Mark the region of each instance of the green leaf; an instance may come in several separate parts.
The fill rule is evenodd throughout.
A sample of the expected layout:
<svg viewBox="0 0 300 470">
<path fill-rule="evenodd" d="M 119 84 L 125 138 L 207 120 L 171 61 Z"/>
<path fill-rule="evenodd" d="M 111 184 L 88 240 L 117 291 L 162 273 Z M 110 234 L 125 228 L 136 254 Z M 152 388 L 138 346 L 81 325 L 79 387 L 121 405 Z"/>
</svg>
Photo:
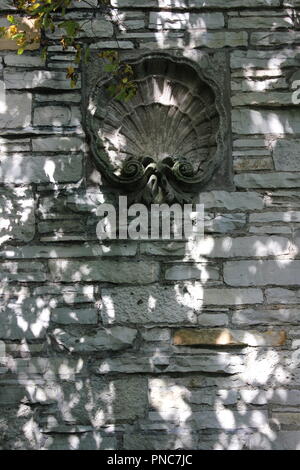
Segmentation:
<svg viewBox="0 0 300 470">
<path fill-rule="evenodd" d="M 24 48 L 19 48 L 17 52 L 18 55 L 22 55 L 24 51 Z"/>
<path fill-rule="evenodd" d="M 117 65 L 119 64 L 105 64 L 104 67 L 104 71 L 106 72 L 113 73 L 117 71 L 119 66 Z"/>
<path fill-rule="evenodd" d="M 15 23 L 15 20 L 13 15 L 7 15 L 7 20 L 11 23 Z"/>
</svg>

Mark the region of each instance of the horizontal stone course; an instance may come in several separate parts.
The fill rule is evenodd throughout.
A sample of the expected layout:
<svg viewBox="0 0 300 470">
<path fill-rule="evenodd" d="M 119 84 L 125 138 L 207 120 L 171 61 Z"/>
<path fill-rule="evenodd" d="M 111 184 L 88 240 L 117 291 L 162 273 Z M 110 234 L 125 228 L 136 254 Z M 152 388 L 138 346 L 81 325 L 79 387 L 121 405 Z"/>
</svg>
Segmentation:
<svg viewBox="0 0 300 470">
<path fill-rule="evenodd" d="M 300 285 L 300 279 L 299 275 L 300 269 L 300 260 L 273 260 L 256 261 L 229 261 L 224 264 L 224 279 L 226 283 L 231 286 L 251 286 L 276 285 L 280 286 L 295 285 Z"/>
<path fill-rule="evenodd" d="M 300 123 L 298 107 L 292 103 L 292 82 L 299 79 L 300 42 L 296 16 L 300 0 L 111 0 L 113 22 L 91 8 L 99 8 L 95 0 L 90 5 L 74 0 L 68 8 L 67 17 L 84 24 L 80 35 L 96 54 L 102 50 L 122 50 L 121 59 L 135 56 L 131 49 L 145 53 L 184 50 L 186 55 L 221 54 L 227 67 L 232 107 L 232 162 L 234 183 L 229 187 L 225 180 L 211 181 L 198 200 L 204 204 L 204 237 L 199 240 L 117 240 L 101 242 L 96 238 L 97 207 L 116 198 L 91 162 L 80 113 L 87 103 L 80 77 L 74 91 L 64 69 L 73 63 L 75 48 L 63 49 L 57 37 L 49 42 L 47 63 L 40 58 L 38 52 L 26 51 L 21 56 L 3 49 L 0 70 L 6 89 L 0 112 L 0 292 L 0 449 L 88 450 L 121 449 L 175 450 L 294 449 L 299 448 L 300 360 L 300 283 L 300 169 L 299 165 Z M 6 0 L 0 0 L 3 17 L 14 7 Z"/>
<path fill-rule="evenodd" d="M 238 18 L 230 18 L 228 22 L 228 27 L 231 29 L 267 29 L 267 30 L 279 28 L 293 28 L 293 23 L 292 18 L 288 16 L 284 16 L 284 12 L 282 17 L 264 16 L 259 16 L 259 14 L 256 16 L 251 15 L 244 18 L 236 17 Z"/>
<path fill-rule="evenodd" d="M 115 326 L 109 329 L 96 330 L 96 334 L 92 335 L 84 335 L 84 337 L 80 338 L 76 335 L 70 334 L 67 332 L 58 328 L 53 331 L 51 335 L 60 347 L 71 352 L 81 352 L 106 351 L 117 351 L 125 349 L 132 345 L 137 336 L 137 330 L 131 328 Z"/>
<path fill-rule="evenodd" d="M 199 15 L 200 14 L 186 13 L 162 12 L 151 12 L 149 16 L 149 29 L 187 29 L 191 30 L 196 29 L 207 29 L 224 28 L 224 17 L 222 13 L 206 13 Z"/>
<path fill-rule="evenodd" d="M 269 172 L 267 173 L 245 173 L 236 175 L 234 179 L 235 183 L 238 188 L 248 189 L 269 188 L 273 189 L 286 188 L 300 188 L 300 172 Z"/>
<path fill-rule="evenodd" d="M 59 155 L 61 156 L 48 157 L 37 155 L 33 157 L 20 154 L 14 154 L 13 156 L 9 155 L 0 156 L 0 182 L 9 184 L 49 183 L 78 181 L 82 176 L 82 155 L 78 154 L 67 156 Z"/>
<path fill-rule="evenodd" d="M 262 196 L 258 193 L 254 192 L 234 192 L 216 191 L 212 191 L 208 193 L 201 193 L 200 198 L 200 203 L 204 204 L 204 209 L 209 209 L 214 208 L 232 210 L 255 210 L 263 208 L 263 200 Z"/>
<path fill-rule="evenodd" d="M 255 46 L 273 46 L 289 44 L 300 44 L 300 35 L 298 31 L 291 31 L 289 32 L 272 32 L 268 33 L 264 32 L 256 32 L 251 34 L 250 43 Z"/>
<path fill-rule="evenodd" d="M 14 129 L 19 127 L 24 128 L 30 126 L 31 122 L 31 118 L 32 96 L 30 93 L 11 93 L 5 92 L 4 103 L 1 103 L 0 118 L 0 128 Z"/>
<path fill-rule="evenodd" d="M 271 309 L 256 308 L 258 309 L 247 309 L 234 312 L 232 319 L 234 324 L 245 325 L 255 325 L 262 324 L 266 325 L 275 324 L 299 324 L 299 309 L 295 308 L 284 309 L 286 308 L 275 309 L 269 308 Z"/>
<path fill-rule="evenodd" d="M 165 276 L 165 280 L 179 280 L 198 279 L 204 282 L 218 280 L 220 279 L 219 271 L 218 268 L 213 266 L 202 264 L 187 265 L 183 263 L 182 264 L 178 264 L 166 269 Z"/>
<path fill-rule="evenodd" d="M 230 431 L 246 428 L 259 428 L 263 429 L 267 424 L 268 420 L 268 415 L 266 410 L 254 410 L 248 411 L 242 414 L 224 409 L 226 410 L 204 411 L 198 411 L 193 413 L 191 417 L 188 416 L 188 413 L 179 415 L 174 414 L 172 418 L 172 422 L 183 422 L 186 420 L 194 423 L 194 428 L 201 430 L 202 429 L 217 429 Z M 164 421 L 167 417 L 167 412 L 150 412 L 149 416 L 150 420 L 157 421 Z"/>
<path fill-rule="evenodd" d="M 56 245 L 55 248 L 52 244 L 48 246 L 44 245 L 29 245 L 22 247 L 10 247 L 9 249 L 0 251 L 0 257 L 11 259 L 50 258 L 74 258 L 97 257 L 105 256 L 106 257 L 130 256 L 131 257 L 135 255 L 137 251 L 137 246 L 135 242 L 129 243 L 113 243 L 109 245 L 92 244 L 86 243 L 77 246 L 75 245 Z"/>
<path fill-rule="evenodd" d="M 45 106 L 37 107 L 34 109 L 33 120 L 33 126 L 64 126 L 75 127 L 80 125 L 81 119 L 81 115 L 80 111 L 78 107 L 74 107 L 54 105 L 49 105 Z"/>
<path fill-rule="evenodd" d="M 238 355 L 223 353 L 202 354 L 189 356 L 189 355 L 174 356 L 171 358 L 168 356 L 141 356 L 137 357 L 129 353 L 123 353 L 122 357 L 109 358 L 102 360 L 96 362 L 93 369 L 96 374 L 104 375 L 117 372 L 130 374 L 139 373 L 157 373 L 196 372 L 207 372 L 216 373 L 235 374 L 244 371 L 244 364 L 242 358 Z"/>
<path fill-rule="evenodd" d="M 249 215 L 249 222 L 252 223 L 257 223 L 257 222 L 261 223 L 280 222 L 284 222 L 288 223 L 293 222 L 300 222 L 300 211 L 290 211 L 288 210 L 284 212 L 279 211 L 277 212 L 268 212 L 254 213 Z"/>
<path fill-rule="evenodd" d="M 274 303 L 275 304 L 295 304 L 300 303 L 300 289 L 293 290 L 280 288 L 271 288 L 265 290 L 265 293 L 267 301 L 270 304 Z"/>
<path fill-rule="evenodd" d="M 0 280 L 11 282 L 11 281 L 26 282 L 40 282 L 45 281 L 46 277 L 44 264 L 38 261 L 0 261 Z"/>
<path fill-rule="evenodd" d="M 210 236 L 184 244 L 173 245 L 173 250 L 169 250 L 168 246 L 164 245 L 160 242 L 146 242 L 141 245 L 141 251 L 143 254 L 160 256 L 165 255 L 176 256 L 185 256 L 186 260 L 193 259 L 196 261 L 202 258 L 210 258 L 260 257 L 289 254 L 292 247 L 288 239 L 283 237 L 267 236 L 222 237 L 218 238 Z"/>
<path fill-rule="evenodd" d="M 273 111 L 263 109 L 259 110 L 249 109 L 233 109 L 232 116 L 232 128 L 234 133 L 247 135 L 256 134 L 287 134 L 300 133 L 300 117 L 297 109 L 279 110 Z"/>
<path fill-rule="evenodd" d="M 7 89 L 22 89 L 45 88 L 55 89 L 70 90 L 70 84 L 68 79 L 66 79 L 66 72 L 61 72 L 40 70 L 32 71 L 14 71 L 4 70 L 4 79 Z M 75 87 L 76 88 L 80 88 L 80 80 Z"/>
<path fill-rule="evenodd" d="M 197 318 L 197 312 L 202 312 L 203 307 L 207 305 L 223 306 L 228 305 L 257 304 L 262 303 L 263 298 L 262 293 L 259 289 L 238 289 L 206 288 L 200 283 L 195 283 L 191 284 L 170 286 L 165 286 L 137 287 L 133 288 L 125 287 L 114 289 L 102 288 L 102 300 L 103 304 L 101 312 L 102 321 L 106 324 L 125 324 L 129 323 L 154 324 L 160 323 L 179 324 L 196 324 L 198 320 L 201 324 L 201 315 Z"/>
<path fill-rule="evenodd" d="M 61 308 L 56 308 L 51 311 L 51 321 L 56 323 L 65 325 L 72 324 L 97 324 L 98 318 L 97 310 L 90 307 L 90 308 L 73 309 L 64 307 L 59 307 Z"/>
<path fill-rule="evenodd" d="M 102 281 L 117 284 L 122 284 L 126 283 L 131 284 L 149 284 L 158 280 L 159 274 L 159 265 L 155 262 L 123 262 L 103 260 L 99 262 L 94 260 L 84 261 L 62 260 L 51 260 L 48 262 L 52 280 L 56 282 L 71 282 L 80 281 L 84 282 L 95 281 Z"/>
<path fill-rule="evenodd" d="M 80 151 L 85 149 L 86 145 L 84 139 L 77 137 L 60 137 L 53 136 L 49 137 L 39 137 L 32 139 L 32 145 L 33 151 L 38 152 L 56 152 L 59 148 L 60 152 L 71 151 Z"/>
</svg>

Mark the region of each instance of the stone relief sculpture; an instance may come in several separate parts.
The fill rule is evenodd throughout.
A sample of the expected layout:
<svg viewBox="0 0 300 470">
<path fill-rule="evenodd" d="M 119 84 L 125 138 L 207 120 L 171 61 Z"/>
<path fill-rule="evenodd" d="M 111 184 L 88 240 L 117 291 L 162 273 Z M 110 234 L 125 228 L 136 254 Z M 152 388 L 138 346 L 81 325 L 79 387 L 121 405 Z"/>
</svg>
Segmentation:
<svg viewBox="0 0 300 470">
<path fill-rule="evenodd" d="M 90 140 L 90 145 L 96 166 L 110 184 L 124 194 L 131 195 L 135 201 L 149 202 L 192 202 L 195 195 L 217 176 L 218 182 L 222 187 L 228 185 L 230 178 L 228 171 L 229 166 L 228 159 L 230 144 L 229 126 L 230 122 L 226 107 L 226 61 L 224 55 L 216 57 L 193 51 L 193 58 L 185 57 L 182 53 L 172 54 L 163 52 L 134 55 L 126 59 L 133 68 L 137 92 L 135 97 L 126 102 L 113 99 L 106 90 L 110 79 L 103 73 L 96 81 L 96 85 L 91 86 L 87 104 L 86 125 Z"/>
</svg>

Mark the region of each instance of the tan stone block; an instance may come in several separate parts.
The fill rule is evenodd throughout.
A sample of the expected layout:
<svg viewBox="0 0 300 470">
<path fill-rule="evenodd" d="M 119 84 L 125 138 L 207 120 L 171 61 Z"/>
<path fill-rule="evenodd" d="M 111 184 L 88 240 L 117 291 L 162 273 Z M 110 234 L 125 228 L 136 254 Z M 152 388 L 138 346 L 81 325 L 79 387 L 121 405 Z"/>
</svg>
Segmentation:
<svg viewBox="0 0 300 470">
<path fill-rule="evenodd" d="M 245 345 L 252 346 L 280 346 L 286 343 L 286 335 L 285 331 L 273 331 L 271 330 L 266 332 L 250 331 L 246 331 L 238 330 L 234 331 L 227 329 L 191 329 L 184 329 L 176 331 L 173 338 L 173 344 L 179 346 L 215 345 L 218 346 L 241 346 Z"/>
</svg>

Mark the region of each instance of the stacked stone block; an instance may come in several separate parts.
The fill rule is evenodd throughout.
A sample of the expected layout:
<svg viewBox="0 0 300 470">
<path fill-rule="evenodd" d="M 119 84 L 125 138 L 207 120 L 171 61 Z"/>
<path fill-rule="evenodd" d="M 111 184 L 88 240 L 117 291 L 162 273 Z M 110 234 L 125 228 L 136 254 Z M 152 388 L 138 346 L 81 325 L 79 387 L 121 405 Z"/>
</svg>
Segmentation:
<svg viewBox="0 0 300 470">
<path fill-rule="evenodd" d="M 113 0 L 112 22 L 83 2 L 75 1 L 67 14 L 85 24 L 81 39 L 94 49 L 149 50 L 180 48 L 227 51 L 230 64 L 234 189 L 231 193 L 217 189 L 200 195 L 205 207 L 205 239 L 197 243 L 178 241 L 140 241 L 124 240 L 100 243 L 96 235 L 96 209 L 107 197 L 89 154 L 82 124 L 82 80 L 71 90 L 64 69 L 73 62 L 74 51 L 61 48 L 57 35 L 49 34 L 48 58 L 43 62 L 37 51 L 26 51 L 21 57 L 0 42 L 0 79 L 4 92 L 0 112 L 0 245 L 0 447 L 6 449 L 295 449 L 300 448 L 300 321 L 300 107 L 292 103 L 292 82 L 300 78 L 300 2 L 296 0 Z M 8 0 L 0 0 L 2 23 L 13 8 Z"/>
</svg>

